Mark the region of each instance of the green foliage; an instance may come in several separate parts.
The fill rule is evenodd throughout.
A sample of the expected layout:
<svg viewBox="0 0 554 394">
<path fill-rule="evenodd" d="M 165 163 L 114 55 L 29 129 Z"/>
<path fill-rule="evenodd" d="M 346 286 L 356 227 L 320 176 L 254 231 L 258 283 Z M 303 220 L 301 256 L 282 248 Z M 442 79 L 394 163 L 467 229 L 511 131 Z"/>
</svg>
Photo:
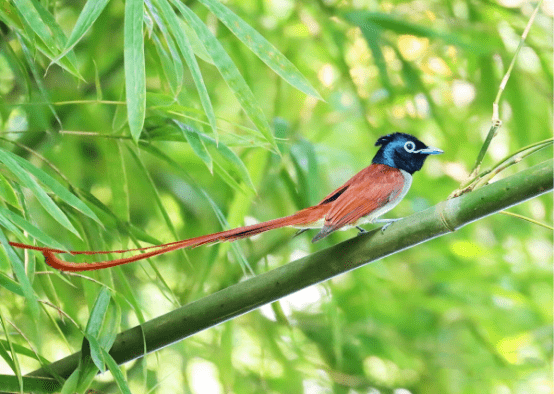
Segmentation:
<svg viewBox="0 0 554 394">
<path fill-rule="evenodd" d="M 311 245 L 311 234 L 293 238 L 292 230 L 277 230 L 250 240 L 195 249 L 88 275 L 61 275 L 46 268 L 40 254 L 12 249 L 6 239 L 69 250 L 116 249 L 172 241 L 287 215 L 314 203 L 369 163 L 377 137 L 395 131 L 409 132 L 446 153 L 429 159 L 404 201 L 389 216 L 404 217 L 445 199 L 467 179 L 489 128 L 493 101 L 535 5 L 526 3 L 515 6 L 487 1 L 463 2 L 269 2 L 148 0 L 60 2 L 17 0 L 0 4 L 0 299 L 0 366 L 14 377 L 0 377 L 0 390 L 40 387 L 52 381 L 26 380 L 25 373 L 82 349 L 81 367 L 63 385 L 64 393 L 92 387 L 100 392 L 281 392 L 391 392 L 401 388 L 415 393 L 536 392 L 552 390 L 552 231 L 535 223 L 552 226 L 552 196 L 534 199 L 509 210 L 534 222 L 496 214 L 453 233 L 305 290 L 279 302 L 210 329 L 137 362 L 118 367 L 108 353 L 115 334 L 240 281 L 252 272 L 261 273 L 353 236 L 348 230 Z M 476 186 L 539 163 L 552 156 L 552 10 L 543 5 L 522 48 L 500 102 L 501 126 L 482 163 L 483 179 Z M 108 368 L 114 380 L 97 380 L 95 374 Z M 87 257 L 63 255 L 77 262 Z"/>
</svg>

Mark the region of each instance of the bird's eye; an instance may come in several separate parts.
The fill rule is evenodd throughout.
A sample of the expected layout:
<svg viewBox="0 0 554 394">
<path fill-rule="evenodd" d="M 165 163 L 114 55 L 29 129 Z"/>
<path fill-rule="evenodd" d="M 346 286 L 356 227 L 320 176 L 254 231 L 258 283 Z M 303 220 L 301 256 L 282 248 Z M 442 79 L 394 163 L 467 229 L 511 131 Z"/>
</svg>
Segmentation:
<svg viewBox="0 0 554 394">
<path fill-rule="evenodd" d="M 409 153 L 414 153 L 415 151 L 415 143 L 411 141 L 407 141 L 404 146 L 404 149 Z"/>
</svg>

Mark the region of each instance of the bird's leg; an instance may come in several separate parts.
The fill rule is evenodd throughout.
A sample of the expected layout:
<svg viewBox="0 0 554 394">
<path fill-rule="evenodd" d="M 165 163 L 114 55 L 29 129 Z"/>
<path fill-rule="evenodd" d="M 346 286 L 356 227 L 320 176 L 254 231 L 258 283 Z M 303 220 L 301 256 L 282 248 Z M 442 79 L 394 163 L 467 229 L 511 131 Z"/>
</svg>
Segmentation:
<svg viewBox="0 0 554 394">
<path fill-rule="evenodd" d="M 304 229 L 300 229 L 292 236 L 295 237 L 296 237 L 301 234 L 311 229 L 307 228 L 302 228 Z"/>
<path fill-rule="evenodd" d="M 366 232 L 369 232 L 364 229 L 358 226 L 354 226 L 359 230 L 359 233 L 357 234 L 358 236 L 368 233 Z"/>
<path fill-rule="evenodd" d="M 401 219 L 376 219 L 372 222 L 375 223 L 385 223 L 385 225 L 380 230 L 384 232 L 387 227 L 394 222 L 399 220 Z"/>
</svg>

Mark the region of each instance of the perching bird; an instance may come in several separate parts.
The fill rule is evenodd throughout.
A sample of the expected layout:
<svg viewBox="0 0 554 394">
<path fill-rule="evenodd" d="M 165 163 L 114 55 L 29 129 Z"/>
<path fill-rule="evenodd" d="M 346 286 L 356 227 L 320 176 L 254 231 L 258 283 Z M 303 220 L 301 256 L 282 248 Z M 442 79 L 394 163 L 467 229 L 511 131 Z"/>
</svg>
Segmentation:
<svg viewBox="0 0 554 394">
<path fill-rule="evenodd" d="M 319 204 L 301 210 L 292 215 L 257 224 L 219 232 L 166 244 L 134 249 L 111 251 L 66 251 L 11 242 L 14 247 L 37 250 L 44 254 L 46 263 L 54 268 L 65 271 L 81 271 L 102 269 L 132 262 L 183 248 L 189 248 L 222 241 L 232 241 L 252 236 L 273 229 L 290 226 L 303 230 L 315 228 L 321 229 L 311 241 L 316 242 L 337 230 L 355 227 L 362 231 L 361 224 L 380 222 L 386 223 L 383 229 L 397 219 L 377 219 L 396 206 L 408 192 L 412 182 L 412 174 L 421 169 L 426 158 L 430 155 L 444 153 L 440 149 L 428 146 L 413 136 L 405 133 L 393 133 L 379 138 L 375 145 L 380 147 L 369 166 L 360 171 L 340 187 L 324 198 Z M 60 253 L 95 255 L 99 254 L 133 252 L 146 251 L 147 252 L 129 257 L 94 263 L 72 263 L 61 260 L 56 255 Z"/>
</svg>

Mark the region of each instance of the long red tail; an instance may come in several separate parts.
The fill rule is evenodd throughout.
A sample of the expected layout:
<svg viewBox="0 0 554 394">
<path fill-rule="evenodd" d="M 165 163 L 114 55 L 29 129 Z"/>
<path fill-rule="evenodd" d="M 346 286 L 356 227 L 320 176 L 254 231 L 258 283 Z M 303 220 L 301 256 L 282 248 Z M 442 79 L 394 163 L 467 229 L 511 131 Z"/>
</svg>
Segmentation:
<svg viewBox="0 0 554 394">
<path fill-rule="evenodd" d="M 108 251 L 66 251 L 45 247 L 41 247 L 13 242 L 8 242 L 14 247 L 35 250 L 42 252 L 48 265 L 56 269 L 75 272 L 102 269 L 133 262 L 183 248 L 191 248 L 207 244 L 223 241 L 232 241 L 252 236 L 270 230 L 288 226 L 303 225 L 309 225 L 316 222 L 323 217 L 328 209 L 327 205 L 317 205 L 302 210 L 290 216 L 276 219 L 261 223 L 179 241 L 165 244 L 133 249 Z M 57 254 L 62 253 L 93 255 L 144 251 L 148 252 L 124 258 L 92 263 L 73 263 L 64 261 L 57 257 Z"/>
</svg>

